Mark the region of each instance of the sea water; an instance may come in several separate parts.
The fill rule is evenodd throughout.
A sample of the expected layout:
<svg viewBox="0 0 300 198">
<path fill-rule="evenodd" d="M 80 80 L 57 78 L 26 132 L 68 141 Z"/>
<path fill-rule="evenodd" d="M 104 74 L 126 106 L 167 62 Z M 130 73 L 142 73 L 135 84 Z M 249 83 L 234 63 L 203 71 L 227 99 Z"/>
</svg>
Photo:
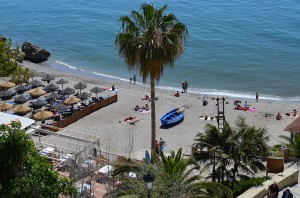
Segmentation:
<svg viewBox="0 0 300 198">
<path fill-rule="evenodd" d="M 168 3 L 167 13 L 173 12 L 180 21 L 187 25 L 189 35 L 184 54 L 177 60 L 173 69 L 166 68 L 162 77 L 157 86 L 164 89 L 181 90 L 181 82 L 187 80 L 189 84 L 189 92 L 212 95 L 229 96 L 247 98 L 255 98 L 255 92 L 259 93 L 261 98 L 279 100 L 300 101 L 299 77 L 300 73 L 300 1 L 292 0 L 271 1 L 247 0 L 242 1 L 198 0 L 172 0 L 163 1 L 153 0 L 152 2 L 158 7 Z M 139 71 L 129 71 L 123 60 L 118 54 L 115 44 L 115 38 L 121 27 L 118 18 L 123 15 L 130 15 L 131 10 L 139 10 L 140 6 L 144 1 L 115 0 L 105 1 L 79 0 L 54 0 L 50 1 L 28 0 L 1 0 L 0 13 L 0 34 L 11 38 L 14 44 L 22 45 L 25 41 L 29 41 L 52 52 L 49 62 L 52 67 L 65 70 L 86 72 L 87 75 L 98 75 L 99 79 L 108 78 L 129 82 L 129 77 L 137 74 L 140 83 Z"/>
</svg>

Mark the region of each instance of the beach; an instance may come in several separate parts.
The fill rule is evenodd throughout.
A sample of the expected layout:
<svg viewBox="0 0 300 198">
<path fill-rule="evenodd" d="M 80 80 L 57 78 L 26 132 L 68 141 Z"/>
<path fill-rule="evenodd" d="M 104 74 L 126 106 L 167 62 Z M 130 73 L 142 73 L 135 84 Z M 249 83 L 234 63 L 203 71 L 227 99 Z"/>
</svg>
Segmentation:
<svg viewBox="0 0 300 198">
<path fill-rule="evenodd" d="M 73 73 L 56 70 L 49 66 L 46 62 L 42 64 L 35 64 L 24 61 L 22 65 L 40 73 L 33 79 L 39 79 L 47 74 L 51 74 L 55 76 L 55 80 L 64 79 L 70 81 L 64 87 L 73 87 L 75 83 L 84 82 L 87 84 L 87 88 L 81 91 L 87 91 L 96 86 L 103 88 L 110 88 L 113 84 L 118 91 L 105 91 L 98 94 L 100 96 L 109 96 L 114 94 L 118 94 L 118 101 L 89 115 L 66 127 L 66 129 L 82 132 L 98 136 L 101 140 L 100 145 L 101 149 L 114 153 L 127 156 L 142 152 L 150 148 L 151 134 L 151 112 L 143 113 L 134 110 L 136 105 L 143 106 L 147 103 L 150 107 L 150 103 L 141 99 L 146 95 L 150 96 L 150 88 L 149 83 L 141 84 L 138 77 L 137 84 L 130 84 L 129 80 L 125 83 L 121 81 L 104 79 Z M 215 96 L 200 95 L 189 93 L 181 93 L 181 82 L 178 82 L 178 90 L 180 93 L 180 97 L 173 97 L 174 91 L 160 89 L 156 88 L 156 117 L 157 141 L 161 138 L 166 142 L 166 153 L 182 148 L 184 154 L 191 155 L 191 147 L 197 134 L 204 131 L 204 128 L 207 123 L 213 124 L 217 126 L 217 121 L 200 119 L 202 115 L 217 116 L 217 110 Z M 254 94 L 253 99 L 247 100 L 251 108 L 255 108 L 256 112 L 237 110 L 235 108 L 234 101 L 239 100 L 244 104 L 245 99 L 225 97 L 225 115 L 226 119 L 233 127 L 238 116 L 245 116 L 247 124 L 259 127 L 266 127 L 270 136 L 269 145 L 280 144 L 281 139 L 277 136 L 282 135 L 290 136 L 290 133 L 282 130 L 297 118 L 293 116 L 285 116 L 286 113 L 295 109 L 299 110 L 299 103 L 286 102 L 280 101 L 260 100 L 256 103 Z M 160 118 L 167 112 L 179 106 L 185 106 L 185 114 L 184 121 L 177 125 L 167 129 L 161 128 Z M 129 117 L 135 117 L 141 120 L 133 125 L 124 120 Z M 208 97 L 208 106 L 202 106 L 202 101 L 203 97 Z M 275 117 L 278 112 L 284 115 L 282 120 L 276 120 Z M 265 117 L 267 113 L 272 115 L 268 117 Z"/>
</svg>

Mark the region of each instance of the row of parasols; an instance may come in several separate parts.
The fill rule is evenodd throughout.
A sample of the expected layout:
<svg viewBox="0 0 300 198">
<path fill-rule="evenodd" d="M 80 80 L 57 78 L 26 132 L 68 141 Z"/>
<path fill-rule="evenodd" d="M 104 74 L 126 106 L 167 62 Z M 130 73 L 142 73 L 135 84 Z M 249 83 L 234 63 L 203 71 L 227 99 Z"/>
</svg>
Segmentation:
<svg viewBox="0 0 300 198">
<path fill-rule="evenodd" d="M 74 89 L 69 87 L 63 89 L 63 84 L 69 83 L 67 82 L 69 81 L 62 79 L 58 80 L 55 85 L 54 83 L 49 84 L 45 87 L 45 91 L 42 89 L 38 88 L 38 87 L 43 85 L 42 81 L 34 80 L 29 83 L 30 86 L 24 85 L 19 85 L 19 86 L 15 88 L 15 90 L 20 92 L 24 92 L 30 89 L 32 85 L 33 86 L 37 87 L 36 88 L 29 91 L 29 94 L 35 97 L 38 97 L 45 94 L 46 92 L 47 91 L 54 91 L 58 89 L 60 87 L 56 84 L 61 84 L 62 86 L 62 94 L 67 95 L 73 94 L 75 93 L 75 89 L 80 89 L 80 93 L 78 97 L 84 100 L 91 96 L 89 94 L 85 92 L 84 91 L 81 95 L 81 90 L 86 88 L 88 84 L 81 82 L 80 82 L 74 85 Z M 3 98 L 12 96 L 16 93 L 15 92 L 11 90 L 5 90 L 0 92 L 0 97 Z M 0 86 L 7 88 L 7 89 L 15 86 L 15 83 L 14 83 L 7 81 L 6 82 L 2 82 L 1 81 Z M 98 97 L 97 93 L 98 94 L 106 89 L 104 89 L 97 86 L 90 90 L 91 92 L 96 93 L 96 97 Z M 59 93 L 58 95 L 56 95 L 55 94 L 50 97 L 54 98 L 58 98 L 60 97 Z M 54 79 L 49 77 L 52 77 L 48 75 L 45 77 L 49 76 L 43 80 Z"/>
</svg>

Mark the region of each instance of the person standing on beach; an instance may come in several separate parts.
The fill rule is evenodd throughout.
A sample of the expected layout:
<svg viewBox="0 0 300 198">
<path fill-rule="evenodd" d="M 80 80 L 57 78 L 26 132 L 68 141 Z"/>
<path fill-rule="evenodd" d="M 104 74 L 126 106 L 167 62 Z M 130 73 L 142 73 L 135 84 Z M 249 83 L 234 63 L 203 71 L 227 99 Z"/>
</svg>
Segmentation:
<svg viewBox="0 0 300 198">
<path fill-rule="evenodd" d="M 132 84 L 132 77 L 130 77 L 130 84 Z"/>
<path fill-rule="evenodd" d="M 188 82 L 186 80 L 184 83 L 184 92 L 187 92 L 188 86 Z"/>
<path fill-rule="evenodd" d="M 134 75 L 133 78 L 133 83 L 136 84 L 136 75 Z"/>
<path fill-rule="evenodd" d="M 160 144 L 156 139 L 155 146 L 155 150 L 157 154 L 159 154 L 160 148 Z"/>
<path fill-rule="evenodd" d="M 185 91 L 185 84 L 186 83 L 182 82 L 182 93 L 186 92 Z"/>
<path fill-rule="evenodd" d="M 258 102 L 258 98 L 259 98 L 258 92 L 256 92 L 256 102 Z"/>
<path fill-rule="evenodd" d="M 160 148 L 160 152 L 164 152 L 164 148 L 166 147 L 166 143 L 165 142 L 161 137 L 159 142 Z"/>
</svg>

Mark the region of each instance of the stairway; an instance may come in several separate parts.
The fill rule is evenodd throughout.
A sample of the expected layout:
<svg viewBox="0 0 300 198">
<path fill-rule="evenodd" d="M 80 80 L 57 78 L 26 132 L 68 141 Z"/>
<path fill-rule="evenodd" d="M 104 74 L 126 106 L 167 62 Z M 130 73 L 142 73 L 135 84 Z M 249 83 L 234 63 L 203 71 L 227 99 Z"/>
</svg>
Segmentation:
<svg viewBox="0 0 300 198">
<path fill-rule="evenodd" d="M 221 130 L 219 129 L 223 130 L 224 126 L 225 118 L 225 99 L 224 97 L 220 98 L 219 97 L 215 100 L 217 100 L 217 117 L 218 129 Z"/>
</svg>

